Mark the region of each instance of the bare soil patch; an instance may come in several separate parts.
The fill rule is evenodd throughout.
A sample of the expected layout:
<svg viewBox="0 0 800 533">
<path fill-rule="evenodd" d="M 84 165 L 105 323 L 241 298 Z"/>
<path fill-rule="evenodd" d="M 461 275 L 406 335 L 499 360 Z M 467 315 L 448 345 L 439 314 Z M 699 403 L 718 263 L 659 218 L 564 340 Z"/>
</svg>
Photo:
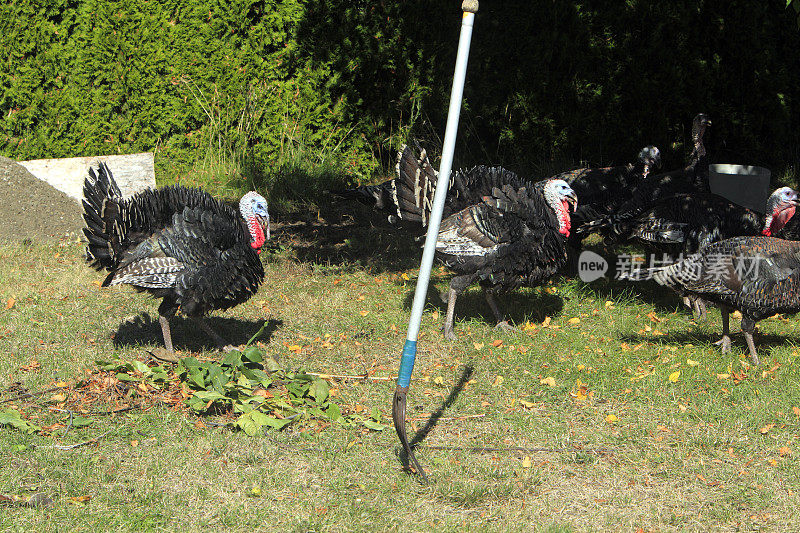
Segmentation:
<svg viewBox="0 0 800 533">
<path fill-rule="evenodd" d="M 83 224 L 79 202 L 32 175 L 29 171 L 12 159 L 0 156 L 0 234 L 0 242 L 18 242 L 28 239 L 36 241 L 70 239 L 79 238 Z"/>
</svg>

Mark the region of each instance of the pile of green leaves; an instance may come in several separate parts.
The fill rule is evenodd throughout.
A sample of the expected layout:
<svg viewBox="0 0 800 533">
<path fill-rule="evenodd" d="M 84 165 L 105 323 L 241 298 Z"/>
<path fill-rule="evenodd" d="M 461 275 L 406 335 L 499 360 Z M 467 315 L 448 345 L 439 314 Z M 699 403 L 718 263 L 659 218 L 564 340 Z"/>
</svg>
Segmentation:
<svg viewBox="0 0 800 533">
<path fill-rule="evenodd" d="M 173 373 L 163 366 L 151 367 L 141 361 L 119 362 L 96 361 L 102 370 L 115 372 L 120 381 L 145 381 L 153 385 L 188 387 L 192 391 L 185 404 L 197 414 L 238 415 L 228 424 L 250 435 L 260 434 L 266 429 L 281 429 L 291 424 L 306 426 L 314 422 L 352 426 L 362 426 L 372 430 L 382 430 L 381 413 L 376 410 L 366 417 L 356 414 L 343 414 L 342 409 L 331 401 L 329 382 L 300 370 L 295 372 L 280 368 L 276 361 L 257 346 L 248 346 L 241 351 L 236 350 L 228 353 L 219 361 L 202 361 L 193 356 L 180 359 Z"/>
</svg>

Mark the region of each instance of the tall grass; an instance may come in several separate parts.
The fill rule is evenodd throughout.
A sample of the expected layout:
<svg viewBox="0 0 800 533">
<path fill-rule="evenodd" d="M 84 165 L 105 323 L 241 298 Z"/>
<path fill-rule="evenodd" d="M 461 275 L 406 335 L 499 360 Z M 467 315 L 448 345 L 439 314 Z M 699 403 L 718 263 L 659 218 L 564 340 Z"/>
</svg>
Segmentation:
<svg viewBox="0 0 800 533">
<path fill-rule="evenodd" d="M 279 141 L 271 154 L 261 142 L 260 136 L 270 111 L 265 92 L 271 90 L 269 86 L 251 84 L 244 95 L 225 94 L 215 85 L 212 91 L 206 92 L 188 76 L 178 81 L 187 94 L 187 106 L 194 105 L 202 109 L 204 121 L 196 130 L 188 133 L 184 143 L 159 146 L 156 151 L 156 165 L 159 184 L 179 183 L 188 186 L 198 186 L 217 196 L 230 199 L 238 197 L 248 190 L 258 190 L 274 205 L 288 210 L 322 203 L 328 191 L 348 187 L 357 179 L 347 171 L 349 155 L 342 148 L 343 141 L 351 131 L 334 138 L 333 132 L 320 144 L 310 145 L 298 131 L 298 118 L 285 111 L 280 127 Z"/>
</svg>

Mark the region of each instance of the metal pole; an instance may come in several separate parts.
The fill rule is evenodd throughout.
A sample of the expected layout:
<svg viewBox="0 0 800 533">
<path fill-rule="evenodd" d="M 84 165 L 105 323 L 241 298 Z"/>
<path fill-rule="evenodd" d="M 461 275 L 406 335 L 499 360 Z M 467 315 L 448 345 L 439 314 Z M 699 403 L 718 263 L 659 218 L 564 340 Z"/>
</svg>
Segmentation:
<svg viewBox="0 0 800 533">
<path fill-rule="evenodd" d="M 409 389 L 416 353 L 416 347 L 434 256 L 451 171 L 469 53 L 474 18 L 478 8 L 478 0 L 464 0 L 462 4 L 462 23 L 443 146 L 442 159 L 420 267 L 408 329 L 407 339 L 403 348 L 393 404 L 393 419 L 396 431 L 403 447 L 414 470 L 427 482 L 427 476 L 419 464 L 408 442 L 405 426 L 406 396 Z"/>
</svg>

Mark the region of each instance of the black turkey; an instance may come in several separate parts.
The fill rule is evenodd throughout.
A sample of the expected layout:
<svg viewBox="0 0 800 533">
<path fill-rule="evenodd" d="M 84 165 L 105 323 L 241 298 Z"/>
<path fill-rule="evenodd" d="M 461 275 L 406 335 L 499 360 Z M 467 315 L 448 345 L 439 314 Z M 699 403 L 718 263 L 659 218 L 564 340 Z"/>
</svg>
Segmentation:
<svg viewBox="0 0 800 533">
<path fill-rule="evenodd" d="M 714 242 L 737 236 L 775 235 L 793 218 L 798 202 L 798 193 L 787 186 L 774 191 L 767 200 L 764 216 L 711 193 L 678 195 L 661 200 L 637 218 L 629 222 L 629 229 L 616 231 L 626 234 L 627 238 L 640 240 L 659 252 L 673 255 L 693 253 Z M 685 303 L 692 308 L 697 318 L 703 320 L 706 316 L 705 302 L 698 299 L 686 298 Z"/>
<path fill-rule="evenodd" d="M 158 312 L 166 350 L 174 351 L 168 320 L 178 311 L 195 320 L 199 326 L 211 336 L 220 348 L 229 349 L 228 343 L 208 326 L 202 316 L 213 310 L 230 308 L 249 299 L 257 290 L 264 277 L 264 270 L 259 255 L 260 249 L 269 236 L 269 218 L 266 199 L 254 192 L 245 193 L 239 204 L 239 212 L 199 189 L 171 186 L 140 192 L 128 199 L 123 198 L 107 166 L 101 162 L 97 174 L 91 168 L 84 184 L 83 215 L 86 225 L 84 233 L 88 241 L 86 252 L 87 261 L 98 270 L 109 270 L 101 286 L 127 284 L 162 299 Z"/>
<path fill-rule="evenodd" d="M 364 186 L 333 192 L 338 196 L 350 199 L 355 199 L 364 204 L 372 206 L 377 210 L 386 212 L 390 223 L 405 222 L 426 226 L 429 219 L 438 178 L 438 174 L 429 161 L 426 150 L 415 143 L 418 154 L 409 145 L 404 145 L 398 153 L 395 177 L 380 184 Z M 459 169 L 452 172 L 449 181 L 448 192 L 443 213 L 444 218 L 472 204 L 480 202 L 483 196 L 490 195 L 493 188 L 508 185 L 515 188 L 534 185 L 513 172 L 499 166 L 478 165 L 469 169 Z"/>
<path fill-rule="evenodd" d="M 668 286 L 685 295 L 693 295 L 719 305 L 722 311 L 723 337 L 717 344 L 721 345 L 723 353 L 730 351 L 729 322 L 729 310 L 736 309 L 742 313 L 742 328 L 753 364 L 759 364 L 753 337 L 756 322 L 777 313 L 793 314 L 800 311 L 800 242 L 784 240 L 772 237 L 759 236 L 755 237 L 736 237 L 714 243 L 676 263 L 665 267 L 644 271 L 628 277 L 635 280 L 645 279 L 650 275 L 661 285 Z"/>
<path fill-rule="evenodd" d="M 579 241 L 588 234 L 596 223 L 610 216 L 625 202 L 632 198 L 631 193 L 641 180 L 646 180 L 653 169 L 661 167 L 661 154 L 656 146 L 646 146 L 640 150 L 636 163 L 613 167 L 597 168 L 584 168 L 562 173 L 550 179 L 564 179 L 573 189 L 580 200 L 581 207 L 572 216 L 573 234 L 572 239 Z"/>
<path fill-rule="evenodd" d="M 566 241 L 571 229 L 570 206 L 577 207 L 577 196 L 564 180 L 549 180 L 540 186 L 514 188 L 509 185 L 494 188 L 483 200 L 461 210 L 442 221 L 436 245 L 437 257 L 456 273 L 450 283 L 447 298 L 448 309 L 443 330 L 445 337 L 454 339 L 453 327 L 455 303 L 458 295 L 474 282 L 478 282 L 484 290 L 487 301 L 497 319 L 497 326 L 503 329 L 513 329 L 506 321 L 494 298 L 495 292 L 506 291 L 522 286 L 534 286 L 554 275 L 567 261 Z"/>
<path fill-rule="evenodd" d="M 681 194 L 660 200 L 635 219 L 629 222 L 629 228 L 623 232 L 627 238 L 636 239 L 655 245 L 662 245 L 661 250 L 687 254 L 695 252 L 713 242 L 736 236 L 774 235 L 782 230 L 794 216 L 798 202 L 798 192 L 788 187 L 781 187 L 772 193 L 766 203 L 765 216 L 757 213 L 714 194 Z"/>
<path fill-rule="evenodd" d="M 607 240 L 613 242 L 625 237 L 624 229 L 629 221 L 636 218 L 654 204 L 662 199 L 679 194 L 693 194 L 709 192 L 708 179 L 708 162 L 704 140 L 704 135 L 711 122 L 707 115 L 700 113 L 694 117 L 692 134 L 694 147 L 687 164 L 683 169 L 653 176 L 634 185 L 628 199 L 620 204 L 611 215 L 600 220 L 590 221 L 588 231 L 596 230 L 603 234 Z"/>
</svg>

